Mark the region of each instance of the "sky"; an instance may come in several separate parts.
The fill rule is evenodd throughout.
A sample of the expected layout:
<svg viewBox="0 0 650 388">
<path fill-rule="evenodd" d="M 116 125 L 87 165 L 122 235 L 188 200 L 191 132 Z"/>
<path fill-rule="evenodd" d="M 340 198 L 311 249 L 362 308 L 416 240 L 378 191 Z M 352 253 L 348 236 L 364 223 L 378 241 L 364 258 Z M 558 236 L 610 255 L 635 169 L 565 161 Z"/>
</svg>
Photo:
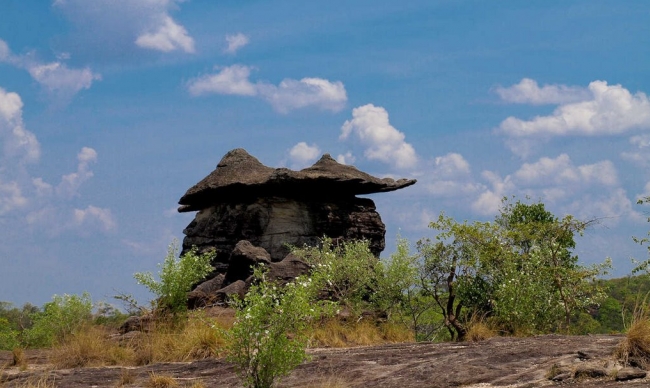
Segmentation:
<svg viewBox="0 0 650 388">
<path fill-rule="evenodd" d="M 187 189 L 209 174 L 227 151 L 241 147 L 269 166 L 299 169 L 311 165 L 324 153 L 379 177 L 417 178 L 418 184 L 396 192 L 371 195 L 387 227 L 385 258 L 391 254 L 399 234 L 413 242 L 436 234 L 427 225 L 442 212 L 459 220 L 493 220 L 504 196 L 542 201 L 558 217 L 570 214 L 582 220 L 599 219 L 578 241 L 576 252 L 583 264 L 598 263 L 611 256 L 614 267 L 609 276 L 627 276 L 633 267 L 632 258 L 646 260 L 648 252 L 631 239 L 648 233 L 648 208 L 635 203 L 650 192 L 650 5 L 646 0 L 523 1 L 441 0 L 412 1 L 96 0 L 0 0 L 0 300 L 41 305 L 56 295 L 89 292 L 95 301 L 129 293 L 144 303 L 153 296 L 133 279 L 133 272 L 156 271 L 172 240 L 181 238 L 194 213 L 177 214 L 177 202 Z"/>
</svg>

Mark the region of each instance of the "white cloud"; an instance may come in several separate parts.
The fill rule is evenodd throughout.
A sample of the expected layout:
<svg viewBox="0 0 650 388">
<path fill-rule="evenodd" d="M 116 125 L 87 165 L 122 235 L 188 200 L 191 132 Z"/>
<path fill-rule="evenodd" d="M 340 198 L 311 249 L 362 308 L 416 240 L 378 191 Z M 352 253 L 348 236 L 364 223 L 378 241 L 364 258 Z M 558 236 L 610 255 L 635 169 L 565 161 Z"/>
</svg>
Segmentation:
<svg viewBox="0 0 650 388">
<path fill-rule="evenodd" d="M 4 183 L 0 179 L 0 215 L 4 214 L 27 205 L 28 201 L 23 195 L 19 186 L 15 181 Z"/>
<path fill-rule="evenodd" d="M 606 186 L 614 186 L 618 184 L 617 172 L 613 164 L 608 160 L 599 162 L 594 164 L 575 166 L 567 154 L 562 154 L 555 158 L 542 157 L 536 163 L 524 163 L 514 175 L 518 182 L 531 186 L 547 186 L 551 185 L 562 186 L 569 186 L 582 185 L 594 183 Z"/>
<path fill-rule="evenodd" d="M 168 15 L 164 15 L 160 23 L 156 25 L 154 31 L 145 33 L 137 37 L 135 43 L 139 46 L 144 48 L 156 50 L 164 52 L 170 52 L 179 49 L 189 53 L 195 52 L 194 41 L 189 35 L 184 27 L 178 24 Z"/>
<path fill-rule="evenodd" d="M 524 78 L 519 83 L 506 88 L 499 86 L 495 90 L 502 100 L 512 103 L 530 104 L 534 105 L 553 104 L 563 104 L 588 100 L 591 98 L 591 93 L 586 88 L 574 86 L 558 85 L 545 85 L 540 88 L 535 80 Z"/>
<path fill-rule="evenodd" d="M 313 106 L 324 110 L 339 111 L 344 107 L 347 100 L 347 96 L 344 85 L 339 81 L 333 82 L 318 78 L 304 78 L 300 80 L 285 79 L 278 86 L 263 82 L 252 83 L 249 79 L 252 68 L 244 65 L 233 65 L 222 69 L 215 74 L 209 74 L 198 77 L 189 81 L 187 85 L 189 93 L 195 96 L 211 94 L 258 96 L 271 104 L 277 112 L 286 113 L 292 110 Z"/>
<path fill-rule="evenodd" d="M 7 62 L 18 68 L 26 70 L 34 80 L 42 86 L 49 92 L 54 94 L 60 99 L 68 99 L 80 91 L 85 89 L 89 89 L 94 81 L 101 80 L 101 75 L 93 72 L 88 67 L 81 69 L 74 69 L 70 68 L 64 63 L 59 61 L 48 63 L 42 63 L 34 59 L 32 55 L 15 56 L 10 52 L 9 48 L 5 42 L 0 39 L 0 61 Z"/>
<path fill-rule="evenodd" d="M 189 82 L 188 87 L 190 94 L 196 96 L 215 93 L 217 94 L 253 96 L 257 94 L 257 87 L 249 81 L 251 67 L 240 65 L 234 65 L 222 68 L 217 74 L 204 75 Z"/>
<path fill-rule="evenodd" d="M 291 169 L 298 169 L 306 167 L 313 163 L 321 154 L 321 150 L 314 144 L 311 146 L 304 142 L 299 142 L 289 151 L 289 155 L 292 162 Z"/>
<path fill-rule="evenodd" d="M 342 82 L 338 81 L 334 82 L 319 78 L 304 78 L 300 80 L 285 79 L 277 86 L 264 83 L 258 83 L 257 87 L 260 95 L 278 111 L 282 113 L 286 113 L 292 110 L 312 106 L 325 110 L 337 112 L 343 109 L 347 100 L 347 96 L 345 88 Z"/>
<path fill-rule="evenodd" d="M 25 163 L 33 163 L 39 160 L 40 154 L 40 145 L 34 134 L 25 129 L 22 118 L 22 111 L 23 105 L 22 100 L 17 93 L 7 92 L 0 87 L 0 138 L 3 140 L 5 157 L 16 158 Z"/>
<path fill-rule="evenodd" d="M 620 134 L 632 130 L 642 128 L 650 128 L 650 101 L 644 93 L 639 92 L 634 95 L 620 85 L 609 85 L 604 81 L 595 81 L 590 83 L 588 89 L 592 96 L 589 100 L 561 105 L 548 116 L 538 116 L 528 121 L 513 117 L 509 117 L 500 124 L 498 132 L 514 137 L 581 135 L 607 135 Z"/>
<path fill-rule="evenodd" d="M 338 163 L 344 164 L 347 165 L 352 165 L 355 163 L 356 159 L 352 153 L 348 151 L 344 154 L 339 154 L 336 159 Z"/>
<path fill-rule="evenodd" d="M 619 188 L 608 193 L 600 194 L 588 194 L 579 199 L 572 202 L 568 207 L 569 212 L 580 219 L 587 220 L 597 218 L 601 218 L 606 219 L 608 224 L 615 225 L 625 218 L 628 218 L 634 221 L 642 221 L 644 216 L 634 210 L 632 201 L 628 198 L 624 189 Z"/>
<path fill-rule="evenodd" d="M 405 142 L 405 135 L 390 124 L 388 113 L 383 107 L 377 107 L 370 104 L 353 109 L 352 116 L 352 120 L 347 120 L 342 126 L 341 131 L 340 140 L 345 140 L 354 132 L 361 142 L 366 148 L 364 155 L 371 160 L 378 160 L 400 169 L 411 168 L 416 165 L 418 158 L 416 153 L 411 144 Z"/>
<path fill-rule="evenodd" d="M 473 202 L 471 206 L 473 210 L 482 215 L 495 215 L 501 206 L 503 197 L 514 194 L 516 188 L 509 175 L 502 179 L 497 173 L 490 171 L 485 171 L 480 175 L 491 184 L 491 189 L 487 189 L 482 192 L 477 199 Z"/>
<path fill-rule="evenodd" d="M 632 162 L 644 168 L 650 166 L 650 152 L 644 148 L 650 147 L 650 135 L 642 135 L 634 136 L 630 138 L 630 144 L 636 148 L 631 151 L 625 151 L 621 153 L 621 158 Z"/>
<path fill-rule="evenodd" d="M 60 183 L 56 189 L 56 193 L 60 196 L 66 198 L 71 198 L 78 195 L 78 191 L 82 183 L 93 177 L 93 173 L 89 168 L 90 163 L 96 162 L 97 158 L 97 154 L 94 149 L 84 146 L 77 156 L 78 162 L 77 171 L 63 176 Z"/>
<path fill-rule="evenodd" d="M 434 174 L 441 178 L 457 178 L 457 177 L 470 174 L 470 166 L 463 156 L 457 153 L 449 153 L 445 155 L 437 157 L 434 160 L 435 169 Z"/>
<path fill-rule="evenodd" d="M 98 226 L 105 231 L 110 231 L 116 229 L 116 223 L 110 209 L 97 207 L 90 205 L 83 209 L 74 209 L 73 213 L 74 215 L 74 220 L 77 226 L 84 226 L 93 225 Z"/>
<path fill-rule="evenodd" d="M 49 91 L 65 96 L 71 96 L 85 89 L 89 89 L 95 80 L 101 80 L 101 75 L 93 73 L 89 68 L 79 69 L 71 69 L 61 62 L 54 62 L 47 64 L 33 64 L 27 65 L 27 69 L 33 79 L 43 86 Z"/>
<path fill-rule="evenodd" d="M 227 45 L 226 49 L 224 51 L 227 53 L 234 54 L 241 48 L 245 46 L 249 43 L 249 38 L 242 33 L 238 33 L 233 35 L 227 35 L 225 39 L 226 39 Z"/>
<path fill-rule="evenodd" d="M 120 48 L 123 52 L 125 46 L 138 47 L 167 53 L 178 50 L 190 53 L 195 52 L 194 40 L 185 28 L 170 16 L 170 12 L 176 9 L 185 0 L 56 0 L 53 5 L 60 10 L 78 26 L 81 33 L 91 34 L 105 42 L 107 47 Z"/>
</svg>

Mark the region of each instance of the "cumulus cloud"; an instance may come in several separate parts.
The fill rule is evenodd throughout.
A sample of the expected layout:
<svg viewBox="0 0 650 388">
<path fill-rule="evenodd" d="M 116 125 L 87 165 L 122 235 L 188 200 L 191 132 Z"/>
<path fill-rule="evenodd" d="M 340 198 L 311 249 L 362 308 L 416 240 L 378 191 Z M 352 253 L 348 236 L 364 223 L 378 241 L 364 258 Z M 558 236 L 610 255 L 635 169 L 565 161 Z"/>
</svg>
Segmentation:
<svg viewBox="0 0 650 388">
<path fill-rule="evenodd" d="M 13 92 L 8 92 L 0 87 L 0 137 L 4 145 L 3 149 L 5 158 L 17 159 L 22 163 L 32 163 L 37 162 L 40 156 L 40 145 L 35 135 L 25 128 L 22 117 L 22 111 L 23 105 L 22 100 L 18 94 Z"/>
<path fill-rule="evenodd" d="M 528 78 L 524 78 L 519 83 L 506 88 L 501 86 L 497 87 L 495 91 L 503 101 L 514 103 L 537 105 L 552 104 L 563 104 L 589 100 L 591 96 L 590 92 L 585 88 L 576 86 L 556 85 L 544 85 L 541 89 L 536 81 Z"/>
<path fill-rule="evenodd" d="M 195 45 L 194 40 L 185 28 L 171 17 L 170 13 L 179 7 L 177 6 L 185 0 L 95 0 L 91 2 L 84 0 L 56 0 L 53 5 L 79 26 L 82 33 L 90 33 L 101 38 L 110 45 L 134 45 L 141 48 L 164 52 L 181 51 L 189 53 L 195 52 Z"/>
<path fill-rule="evenodd" d="M 587 194 L 581 198 L 572 202 L 568 207 L 568 212 L 574 215 L 580 219 L 586 219 L 603 218 L 607 219 L 609 225 L 613 225 L 617 224 L 625 218 L 628 218 L 634 221 L 644 221 L 643 216 L 635 210 L 632 201 L 628 198 L 625 190 L 620 187 L 608 193 L 594 194 Z"/>
<path fill-rule="evenodd" d="M 595 81 L 590 83 L 588 89 L 591 95 L 590 99 L 585 101 L 560 105 L 550 116 L 538 116 L 531 120 L 527 121 L 512 117 L 507 118 L 499 125 L 499 132 L 514 137 L 522 137 L 544 135 L 552 136 L 575 135 L 604 135 L 619 134 L 634 129 L 650 127 L 650 101 L 644 93 L 639 92 L 634 95 L 620 85 L 609 85 L 604 81 Z"/>
<path fill-rule="evenodd" d="M 264 82 L 252 83 L 249 79 L 252 68 L 244 65 L 234 65 L 222 68 L 217 73 L 204 75 L 191 80 L 187 84 L 188 91 L 195 96 L 212 94 L 257 96 L 271 104 L 276 111 L 283 113 L 287 113 L 292 110 L 308 107 L 314 107 L 335 112 L 340 111 L 344 107 L 347 100 L 347 95 L 343 83 L 339 81 L 333 82 L 319 78 L 304 78 L 300 80 L 285 79 L 278 86 Z"/>
<path fill-rule="evenodd" d="M 194 43 L 193 38 L 189 36 L 185 28 L 177 23 L 168 15 L 164 15 L 158 25 L 156 25 L 154 31 L 145 33 L 137 37 L 135 43 L 141 47 L 166 52 L 174 51 L 179 49 L 189 53 L 195 52 Z"/>
<path fill-rule="evenodd" d="M 291 162 L 292 162 L 291 167 L 293 169 L 300 169 L 306 167 L 315 162 L 317 158 L 321 155 L 321 150 L 314 144 L 310 146 L 305 142 L 299 142 L 293 147 L 289 150 L 289 154 Z"/>
<path fill-rule="evenodd" d="M 614 186 L 618 184 L 617 172 L 612 162 L 607 160 L 592 164 L 575 166 L 567 154 L 562 154 L 555 158 L 543 157 L 534 163 L 524 163 L 514 175 L 518 182 L 529 186 L 570 185 L 582 185 L 594 183 L 606 186 Z"/>
<path fill-rule="evenodd" d="M 485 185 L 475 182 L 471 174 L 471 168 L 469 163 L 461 154 L 455 153 L 449 153 L 445 155 L 436 157 L 431 162 L 431 171 L 426 173 L 425 179 L 420 179 L 421 183 L 426 187 L 428 193 L 436 197 L 445 198 L 451 198 L 468 197 L 475 194 L 479 191 L 485 189 Z"/>
<path fill-rule="evenodd" d="M 94 149 L 84 146 L 77 156 L 78 162 L 77 171 L 63 176 L 59 185 L 57 186 L 56 191 L 59 196 L 66 198 L 71 198 L 78 195 L 78 189 L 84 182 L 93 177 L 93 173 L 89 168 L 89 164 L 97 161 L 97 154 Z"/>
<path fill-rule="evenodd" d="M 558 136 L 585 136 L 616 135 L 635 130 L 650 128 L 650 101 L 645 93 L 639 92 L 633 94 L 619 84 L 610 86 L 606 81 L 593 81 L 581 92 L 579 88 L 559 85 L 547 85 L 541 88 L 531 80 L 524 80 L 519 84 L 507 89 L 497 90 L 505 101 L 534 104 L 545 103 L 560 104 L 549 116 L 537 116 L 530 120 L 524 120 L 511 116 L 501 122 L 495 132 L 507 136 L 506 144 L 514 153 L 526 158 L 539 142 Z"/>
<path fill-rule="evenodd" d="M 378 160 L 400 169 L 412 168 L 416 165 L 418 158 L 413 146 L 405 141 L 405 135 L 390 124 L 388 112 L 382 107 L 377 107 L 372 104 L 368 104 L 354 109 L 352 113 L 352 120 L 347 120 L 342 126 L 341 131 L 340 140 L 345 140 L 349 138 L 351 134 L 355 134 L 360 141 L 366 148 L 364 156 L 371 160 Z"/>
<path fill-rule="evenodd" d="M 110 231 L 116 229 L 116 223 L 110 209 L 97 207 L 90 205 L 83 209 L 74 209 L 73 214 L 74 220 L 77 225 L 80 226 L 97 225 L 105 231 Z"/>
<path fill-rule="evenodd" d="M 236 33 L 238 34 L 228 35 L 225 38 L 227 43 L 227 47 L 225 48 L 224 52 L 231 54 L 235 54 L 239 49 L 245 46 L 249 43 L 249 38 L 242 33 Z"/>
<path fill-rule="evenodd" d="M 621 153 L 621 157 L 626 160 L 630 161 L 642 167 L 646 167 L 650 166 L 650 152 L 644 148 L 650 147 L 650 135 L 645 134 L 643 135 L 634 136 L 630 138 L 630 144 L 635 148 L 630 151 L 625 151 Z"/>
<path fill-rule="evenodd" d="M 11 64 L 16 67 L 27 71 L 31 77 L 50 93 L 61 99 L 69 99 L 81 90 L 89 89 L 94 81 L 101 80 L 101 75 L 93 72 L 87 67 L 80 69 L 69 68 L 66 64 L 60 61 L 45 63 L 40 62 L 31 55 L 16 56 L 11 53 L 8 46 L 4 41 L 0 40 L 0 62 L 5 62 Z M 69 60 L 69 55 L 63 57 Z"/>
<path fill-rule="evenodd" d="M 192 80 L 188 84 L 188 91 L 194 96 L 210 94 L 239 95 L 252 96 L 258 94 L 257 86 L 250 82 L 249 78 L 252 67 L 240 65 L 233 65 L 231 66 L 222 68 L 218 73 L 205 75 Z"/>
<path fill-rule="evenodd" d="M 495 215 L 498 211 L 501 205 L 504 196 L 510 195 L 516 191 L 515 185 L 509 175 L 503 178 L 497 173 L 490 171 L 483 171 L 481 175 L 489 183 L 491 187 L 484 190 L 472 204 L 471 206 L 474 211 L 482 215 Z"/>
<path fill-rule="evenodd" d="M 77 69 L 71 69 L 61 62 L 54 62 L 46 64 L 33 64 L 27 65 L 27 70 L 34 80 L 46 88 L 48 91 L 67 96 L 71 96 L 85 89 L 89 89 L 94 81 L 101 80 L 101 75 L 93 73 L 89 68 Z"/>
<path fill-rule="evenodd" d="M 27 205 L 28 201 L 23 195 L 19 186 L 17 182 L 14 181 L 5 183 L 0 180 L 0 216 L 4 214 Z"/>
<path fill-rule="evenodd" d="M 351 165 L 355 163 L 356 159 L 352 153 L 348 151 L 344 154 L 339 154 L 336 159 L 338 163 L 344 164 L 347 165 Z"/>
</svg>

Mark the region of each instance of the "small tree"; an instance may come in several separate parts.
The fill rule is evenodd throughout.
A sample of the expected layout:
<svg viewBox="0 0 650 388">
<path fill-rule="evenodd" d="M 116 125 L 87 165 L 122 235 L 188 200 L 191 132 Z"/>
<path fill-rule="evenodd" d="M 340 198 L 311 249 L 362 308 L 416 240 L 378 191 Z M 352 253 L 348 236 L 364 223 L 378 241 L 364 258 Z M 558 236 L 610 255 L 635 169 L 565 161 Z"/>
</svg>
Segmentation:
<svg viewBox="0 0 650 388">
<path fill-rule="evenodd" d="M 234 363 L 246 387 L 257 388 L 270 388 L 283 376 L 287 374 L 306 359 L 305 349 L 308 341 L 305 331 L 312 319 L 316 318 L 324 311 L 315 298 L 319 286 L 314 284 L 310 278 L 300 277 L 292 282 L 282 286 L 266 279 L 262 268 L 258 267 L 254 269 L 255 282 L 251 287 L 243 300 L 234 299 L 233 302 L 237 309 L 235 323 L 227 335 L 230 341 L 228 359 Z"/>
<path fill-rule="evenodd" d="M 155 280 L 153 275 L 149 272 L 139 273 L 134 274 L 134 277 L 138 283 L 144 285 L 153 293 L 157 296 L 156 307 L 169 311 L 175 314 L 186 311 L 187 307 L 187 294 L 195 284 L 206 277 L 214 268 L 209 264 L 213 257 L 213 253 L 198 254 L 197 249 L 193 248 L 178 259 L 178 243 L 175 241 L 169 246 L 167 255 L 164 262 L 160 264 L 159 281 Z"/>
<path fill-rule="evenodd" d="M 64 294 L 63 296 L 54 295 L 52 301 L 45 304 L 42 311 L 36 313 L 32 316 L 33 324 L 31 328 L 24 331 L 24 336 L 26 344 L 31 347 L 49 347 L 57 343 L 63 342 L 69 335 L 73 334 L 79 329 L 90 322 L 92 318 L 92 301 L 89 293 L 83 293 L 81 296 Z"/>
</svg>

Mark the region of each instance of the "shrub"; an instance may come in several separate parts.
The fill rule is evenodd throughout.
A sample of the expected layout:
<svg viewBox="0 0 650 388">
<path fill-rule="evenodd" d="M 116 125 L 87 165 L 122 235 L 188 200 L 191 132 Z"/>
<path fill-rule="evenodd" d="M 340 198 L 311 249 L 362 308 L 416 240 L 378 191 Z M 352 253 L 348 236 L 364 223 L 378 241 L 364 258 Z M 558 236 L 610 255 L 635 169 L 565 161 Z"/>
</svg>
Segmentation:
<svg viewBox="0 0 650 388">
<path fill-rule="evenodd" d="M 37 312 L 32 316 L 33 324 L 32 328 L 25 330 L 24 335 L 26 344 L 31 347 L 49 347 L 58 342 L 63 342 L 66 338 L 84 325 L 90 322 L 92 318 L 92 303 L 90 295 L 84 292 L 81 296 L 64 294 L 63 296 L 54 295 L 52 301 L 45 304 L 42 312 Z"/>
<path fill-rule="evenodd" d="M 214 254 L 210 253 L 199 254 L 195 247 L 179 258 L 176 258 L 178 254 L 178 244 L 175 240 L 169 247 L 167 255 L 164 262 L 160 264 L 159 281 L 155 280 L 153 275 L 149 272 L 133 274 L 136 281 L 146 287 L 157 296 L 157 307 L 170 311 L 175 314 L 186 311 L 187 294 L 196 283 L 206 277 L 214 268 L 209 264 Z"/>
<path fill-rule="evenodd" d="M 246 387 L 259 388 L 270 388 L 279 378 L 287 374 L 306 359 L 305 349 L 308 339 L 304 332 L 312 319 L 320 315 L 322 311 L 319 305 L 314 301 L 315 291 L 318 287 L 313 285 L 310 279 L 299 278 L 283 287 L 265 279 L 262 269 L 258 267 L 253 271 L 258 283 L 253 284 L 243 300 L 234 299 L 233 303 L 238 309 L 235 323 L 228 334 L 230 341 L 228 359 L 234 363 Z"/>
<path fill-rule="evenodd" d="M 0 350 L 11 350 L 19 345 L 18 336 L 19 333 L 11 327 L 7 319 L 0 317 Z"/>
</svg>

